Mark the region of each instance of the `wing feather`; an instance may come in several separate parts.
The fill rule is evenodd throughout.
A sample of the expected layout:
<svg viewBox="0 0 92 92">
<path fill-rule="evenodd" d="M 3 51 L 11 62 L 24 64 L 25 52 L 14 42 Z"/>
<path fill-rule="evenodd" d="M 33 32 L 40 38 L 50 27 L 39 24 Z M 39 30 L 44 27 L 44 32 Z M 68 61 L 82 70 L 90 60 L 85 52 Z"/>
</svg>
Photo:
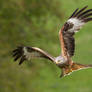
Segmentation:
<svg viewBox="0 0 92 92">
<path fill-rule="evenodd" d="M 55 57 L 53 57 L 44 51 L 36 47 L 28 47 L 24 46 L 21 46 L 17 47 L 17 48 L 13 50 L 13 53 L 14 61 L 18 61 L 16 60 L 20 59 L 19 66 L 21 64 L 26 60 L 31 60 L 33 58 L 45 58 L 50 60 L 54 62 L 55 61 L 54 58 Z"/>
<path fill-rule="evenodd" d="M 79 8 L 77 8 L 69 18 L 69 19 L 73 17 L 77 12 Z"/>
<path fill-rule="evenodd" d="M 85 6 L 85 7 L 79 10 L 74 16 L 75 17 L 76 17 L 85 10 L 88 6 Z"/>
<path fill-rule="evenodd" d="M 87 14 L 92 11 L 92 9 L 89 9 L 85 11 L 79 15 L 78 14 L 78 18 L 79 18 L 85 15 L 86 14 Z"/>
<path fill-rule="evenodd" d="M 78 11 L 78 8 L 77 8 L 68 20 L 64 25 L 62 29 L 61 27 L 59 34 L 60 32 L 60 40 L 62 47 L 61 45 L 62 51 L 62 55 L 68 57 L 66 56 L 72 57 L 74 55 L 75 47 L 75 43 L 74 34 L 79 31 L 82 26 L 83 28 L 83 25 L 90 21 L 92 21 L 92 9 L 84 10 L 89 6 L 85 6 L 85 7 L 81 9 Z"/>
<path fill-rule="evenodd" d="M 84 19 L 90 16 L 92 16 L 92 13 L 89 13 L 81 17 L 81 19 Z"/>
</svg>

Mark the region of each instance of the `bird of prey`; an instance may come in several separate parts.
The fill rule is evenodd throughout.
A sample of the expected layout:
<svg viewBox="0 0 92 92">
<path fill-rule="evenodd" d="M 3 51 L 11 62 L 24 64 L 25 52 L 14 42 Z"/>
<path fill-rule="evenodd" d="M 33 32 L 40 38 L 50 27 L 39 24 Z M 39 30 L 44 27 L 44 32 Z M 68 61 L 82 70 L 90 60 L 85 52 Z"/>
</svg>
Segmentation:
<svg viewBox="0 0 92 92">
<path fill-rule="evenodd" d="M 72 56 L 74 56 L 75 46 L 75 41 L 74 36 L 80 29 L 84 25 L 88 22 L 92 20 L 92 9 L 87 9 L 88 6 L 85 6 L 85 7 L 81 9 L 77 8 L 73 13 L 68 19 L 60 30 L 59 33 L 59 35 L 61 47 L 61 50 L 62 48 L 60 56 L 56 57 L 54 57 L 49 54 L 41 49 L 36 47 L 20 46 L 13 50 L 13 53 L 14 61 L 18 61 L 16 60 L 20 59 L 19 64 L 20 65 L 26 60 L 31 60 L 33 58 L 43 58 L 47 59 L 51 61 L 59 67 L 62 71 L 61 75 L 59 76 L 62 77 L 68 75 L 74 71 L 87 68 L 91 68 L 92 66 L 92 65 L 87 65 L 81 64 L 74 62 L 73 63 Z"/>
</svg>

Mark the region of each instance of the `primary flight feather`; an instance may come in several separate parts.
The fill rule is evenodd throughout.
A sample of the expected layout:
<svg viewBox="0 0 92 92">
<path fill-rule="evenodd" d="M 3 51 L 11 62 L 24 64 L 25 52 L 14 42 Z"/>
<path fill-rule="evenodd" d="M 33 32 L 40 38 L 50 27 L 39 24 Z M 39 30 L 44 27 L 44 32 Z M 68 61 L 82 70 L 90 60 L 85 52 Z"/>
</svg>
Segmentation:
<svg viewBox="0 0 92 92">
<path fill-rule="evenodd" d="M 92 9 L 90 9 L 86 10 L 88 6 L 85 6 L 85 7 L 79 10 L 78 8 L 77 8 L 65 23 L 61 29 L 60 28 L 59 35 L 61 45 L 61 49 L 62 49 L 60 56 L 56 57 L 51 56 L 51 55 L 44 51 L 39 48 L 35 47 L 21 46 L 20 46 L 13 50 L 13 53 L 14 61 L 18 61 L 16 60 L 20 59 L 19 64 L 20 65 L 26 60 L 31 60 L 33 58 L 43 58 L 47 59 L 51 61 L 55 64 L 61 69 L 62 69 L 62 72 L 60 76 L 61 77 L 68 75 L 74 71 L 78 70 L 92 67 L 92 65 L 85 65 L 73 62 L 72 57 L 73 55 L 74 57 L 75 45 L 75 41 L 74 36 L 76 33 L 77 32 L 83 27 L 83 24 L 84 26 L 87 22 L 92 21 Z"/>
</svg>

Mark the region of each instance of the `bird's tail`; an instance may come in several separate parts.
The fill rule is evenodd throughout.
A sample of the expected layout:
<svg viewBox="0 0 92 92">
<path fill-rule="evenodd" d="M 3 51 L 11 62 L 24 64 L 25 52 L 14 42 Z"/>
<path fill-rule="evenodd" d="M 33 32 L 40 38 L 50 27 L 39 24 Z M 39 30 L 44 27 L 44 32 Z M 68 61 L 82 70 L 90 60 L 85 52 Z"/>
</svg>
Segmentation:
<svg viewBox="0 0 92 92">
<path fill-rule="evenodd" d="M 67 66 L 66 67 L 62 69 L 62 75 L 61 73 L 60 77 L 63 77 L 67 75 L 70 75 L 72 72 L 83 69 L 90 68 L 92 67 L 92 65 L 86 65 L 77 63 L 73 63 L 71 67 Z"/>
</svg>

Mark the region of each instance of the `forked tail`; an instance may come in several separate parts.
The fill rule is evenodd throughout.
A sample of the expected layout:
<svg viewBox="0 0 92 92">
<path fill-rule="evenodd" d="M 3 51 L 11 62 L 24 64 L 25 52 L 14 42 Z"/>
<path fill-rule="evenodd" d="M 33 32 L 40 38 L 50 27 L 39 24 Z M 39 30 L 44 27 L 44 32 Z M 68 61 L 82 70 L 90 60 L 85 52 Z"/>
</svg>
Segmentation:
<svg viewBox="0 0 92 92">
<path fill-rule="evenodd" d="M 62 69 L 62 75 L 61 73 L 60 77 L 64 77 L 64 76 L 68 75 L 73 72 L 81 69 L 91 68 L 92 66 L 92 65 L 86 65 L 77 63 L 73 63 L 71 67 L 67 66 Z"/>
</svg>

